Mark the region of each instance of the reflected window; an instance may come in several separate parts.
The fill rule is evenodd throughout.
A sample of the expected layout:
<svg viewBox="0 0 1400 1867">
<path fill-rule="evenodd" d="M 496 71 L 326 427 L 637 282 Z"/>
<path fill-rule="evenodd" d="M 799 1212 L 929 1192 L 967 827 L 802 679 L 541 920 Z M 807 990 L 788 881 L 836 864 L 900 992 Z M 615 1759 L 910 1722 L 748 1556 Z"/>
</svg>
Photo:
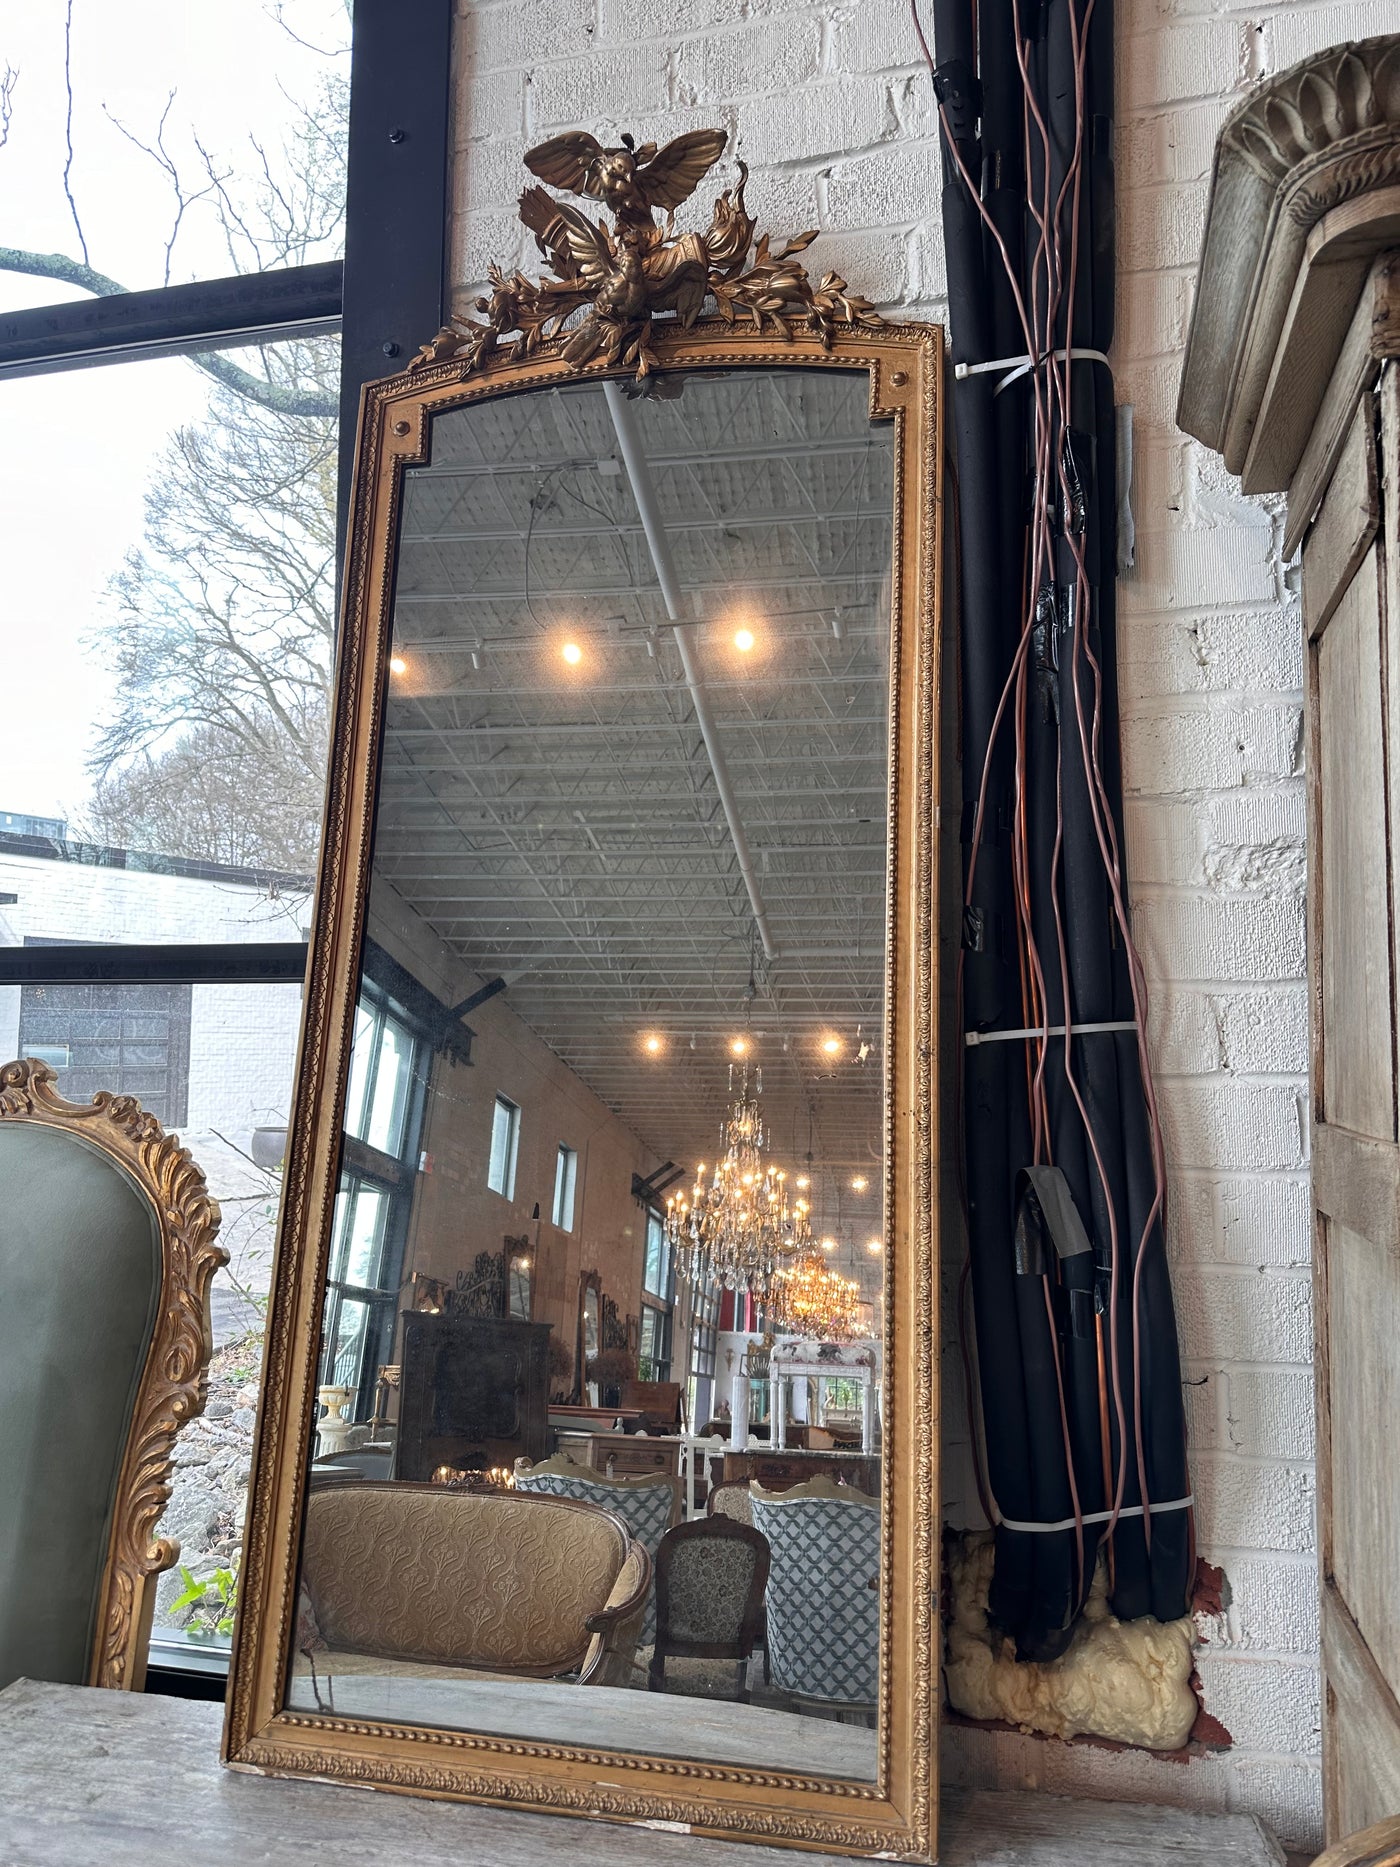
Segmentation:
<svg viewBox="0 0 1400 1867">
<path fill-rule="evenodd" d="M 644 1302 L 641 1315 L 639 1368 L 640 1378 L 644 1381 L 668 1382 L 671 1377 L 671 1316 L 668 1310 Z"/>
<path fill-rule="evenodd" d="M 321 1384 L 350 1388 L 356 1397 L 351 1418 L 369 1417 L 377 1369 L 391 1358 L 395 1312 L 418 1164 L 429 1048 L 424 1035 L 400 1005 L 367 982 L 357 1009 L 345 1146 L 332 1241 Z"/>
<path fill-rule="evenodd" d="M 514 1199 L 519 1140 L 520 1108 L 507 1098 L 497 1095 L 494 1107 L 491 1147 L 487 1179 L 489 1189 L 509 1199 Z"/>
<path fill-rule="evenodd" d="M 561 1143 L 557 1152 L 553 1212 L 553 1224 L 560 1229 L 571 1232 L 574 1222 L 577 1151 Z"/>
</svg>

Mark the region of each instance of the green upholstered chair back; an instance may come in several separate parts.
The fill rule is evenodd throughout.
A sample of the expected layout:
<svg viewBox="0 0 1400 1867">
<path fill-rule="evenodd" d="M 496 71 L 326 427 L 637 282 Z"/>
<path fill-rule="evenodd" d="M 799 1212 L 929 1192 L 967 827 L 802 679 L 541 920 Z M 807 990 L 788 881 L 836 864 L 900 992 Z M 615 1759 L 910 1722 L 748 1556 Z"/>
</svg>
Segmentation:
<svg viewBox="0 0 1400 1867">
<path fill-rule="evenodd" d="M 166 1500 L 174 1426 L 201 1410 L 209 1351 L 208 1282 L 224 1255 L 212 1242 L 219 1214 L 188 1154 L 128 1098 L 103 1097 L 86 1109 L 58 1098 L 48 1066 L 26 1061 L 0 1071 L 0 1689 L 19 1676 L 59 1682 L 139 1685 L 155 1592 L 145 1585 L 176 1558 L 173 1544 L 154 1545 L 151 1531 Z"/>
</svg>

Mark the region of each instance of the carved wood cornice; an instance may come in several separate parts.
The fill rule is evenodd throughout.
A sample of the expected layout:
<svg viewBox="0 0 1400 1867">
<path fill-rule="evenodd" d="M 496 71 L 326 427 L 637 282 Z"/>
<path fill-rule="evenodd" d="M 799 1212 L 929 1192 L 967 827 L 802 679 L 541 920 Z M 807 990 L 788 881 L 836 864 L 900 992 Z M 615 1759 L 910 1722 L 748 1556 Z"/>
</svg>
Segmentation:
<svg viewBox="0 0 1400 1867">
<path fill-rule="evenodd" d="M 1332 47 L 1294 66 L 1255 91 L 1228 119 L 1217 144 L 1205 236 L 1177 415 L 1180 426 L 1222 454 L 1250 492 L 1284 490 L 1291 481 L 1372 259 L 1400 236 L 1400 131 L 1400 34 Z"/>
<path fill-rule="evenodd" d="M 132 1415 L 117 1487 L 89 1673 L 92 1685 L 139 1690 L 144 1678 L 154 1579 L 178 1560 L 179 1544 L 153 1534 L 170 1495 L 172 1451 L 177 1431 L 204 1410 L 212 1343 L 209 1292 L 213 1274 L 229 1257 L 216 1241 L 221 1212 L 190 1152 L 132 1097 L 102 1091 L 88 1104 L 71 1103 L 57 1092 L 55 1071 L 41 1060 L 23 1059 L 0 1067 L 0 1121 L 36 1123 L 73 1134 L 113 1159 L 135 1183 L 154 1210 L 161 1242 L 162 1274 L 159 1304 Z"/>
</svg>

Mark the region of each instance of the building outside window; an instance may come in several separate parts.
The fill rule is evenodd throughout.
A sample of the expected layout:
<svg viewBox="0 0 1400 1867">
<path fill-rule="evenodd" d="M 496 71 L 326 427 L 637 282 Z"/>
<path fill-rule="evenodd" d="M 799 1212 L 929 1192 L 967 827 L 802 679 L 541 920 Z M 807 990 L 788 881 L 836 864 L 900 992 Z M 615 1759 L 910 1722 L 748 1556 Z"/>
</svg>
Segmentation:
<svg viewBox="0 0 1400 1867">
<path fill-rule="evenodd" d="M 488 1188 L 508 1199 L 514 1199 L 520 1130 L 520 1108 L 506 1097 L 498 1095 L 494 1104 L 491 1149 L 488 1166 L 487 1180 Z"/>
<path fill-rule="evenodd" d="M 572 1231 L 574 1222 L 577 1160 L 577 1151 L 561 1143 L 557 1151 L 555 1183 L 552 1214 L 554 1226 L 565 1231 Z"/>
</svg>

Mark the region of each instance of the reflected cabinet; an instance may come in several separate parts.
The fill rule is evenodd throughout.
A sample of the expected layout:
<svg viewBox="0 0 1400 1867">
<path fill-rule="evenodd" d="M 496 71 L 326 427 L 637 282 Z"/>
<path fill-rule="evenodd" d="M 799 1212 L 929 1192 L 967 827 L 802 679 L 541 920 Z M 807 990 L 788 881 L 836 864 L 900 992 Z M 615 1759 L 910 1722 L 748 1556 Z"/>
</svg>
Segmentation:
<svg viewBox="0 0 1400 1867">
<path fill-rule="evenodd" d="M 937 821 L 940 340 L 931 328 L 885 324 L 837 278 L 812 283 L 790 246 L 755 245 L 741 185 L 719 196 L 706 233 L 677 233 L 669 217 L 720 154 L 719 133 L 695 132 L 658 153 L 561 136 L 526 158 L 543 182 L 604 202 L 611 224 L 533 186 L 521 204 L 552 271 L 543 284 L 494 273 L 489 298 L 362 401 L 328 796 L 226 1739 L 233 1766 L 914 1861 L 935 1858 L 937 1683 Z M 394 1082 L 394 1106 L 374 1130 L 355 1113 L 367 1080 Z"/>
</svg>

